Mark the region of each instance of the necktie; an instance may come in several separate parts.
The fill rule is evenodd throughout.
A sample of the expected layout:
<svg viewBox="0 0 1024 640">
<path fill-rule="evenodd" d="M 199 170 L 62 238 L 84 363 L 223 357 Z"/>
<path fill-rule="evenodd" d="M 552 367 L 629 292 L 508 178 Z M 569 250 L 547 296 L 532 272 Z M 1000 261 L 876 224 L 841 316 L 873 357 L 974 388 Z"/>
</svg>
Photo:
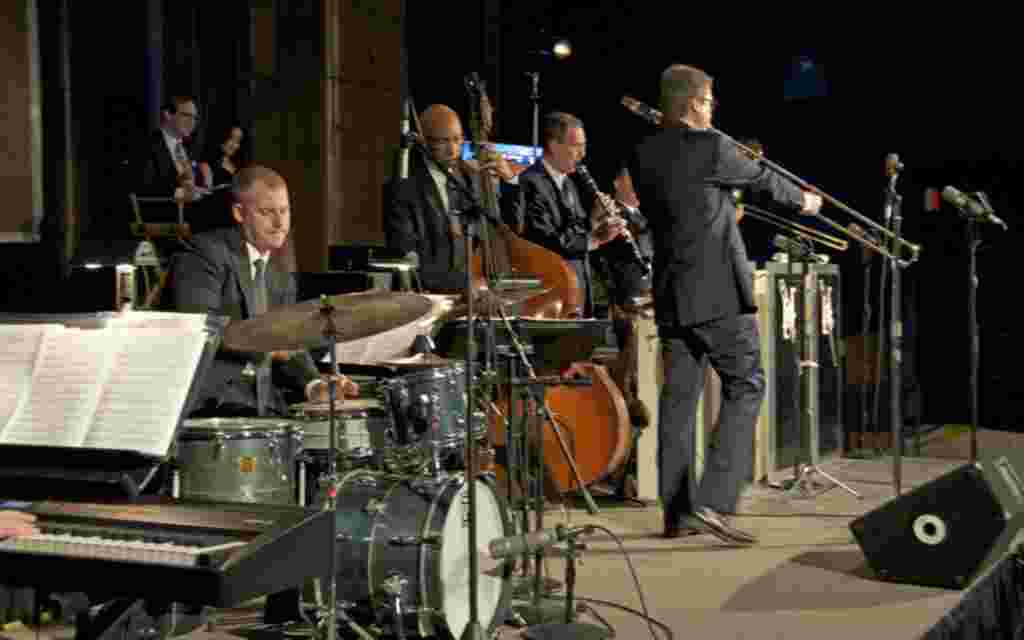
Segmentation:
<svg viewBox="0 0 1024 640">
<path fill-rule="evenodd" d="M 254 261 L 253 294 L 252 316 L 257 316 L 266 312 L 268 307 L 268 300 L 265 273 L 265 260 L 261 258 Z M 271 390 L 270 358 L 268 353 L 260 362 L 256 372 L 256 394 L 258 415 L 262 416 L 266 415 L 266 410 Z"/>
<path fill-rule="evenodd" d="M 447 215 L 452 246 L 452 269 L 456 271 L 463 271 L 466 267 L 466 260 L 464 242 L 464 227 L 457 214 L 461 211 L 463 197 L 456 181 L 459 180 L 452 174 L 448 174 L 446 185 L 447 204 L 448 208 Z"/>
<path fill-rule="evenodd" d="M 253 294 L 253 304 L 252 315 L 255 316 L 266 312 L 268 305 L 267 291 L 265 273 L 265 260 L 261 258 L 254 261 Z"/>
<path fill-rule="evenodd" d="M 176 163 L 179 175 L 184 174 L 191 175 L 192 173 L 191 164 L 182 142 L 179 140 L 175 147 L 175 163 Z"/>
<path fill-rule="evenodd" d="M 574 208 L 575 198 L 570 178 L 567 175 L 563 180 L 561 190 L 563 203 L 567 208 L 571 210 Z"/>
</svg>

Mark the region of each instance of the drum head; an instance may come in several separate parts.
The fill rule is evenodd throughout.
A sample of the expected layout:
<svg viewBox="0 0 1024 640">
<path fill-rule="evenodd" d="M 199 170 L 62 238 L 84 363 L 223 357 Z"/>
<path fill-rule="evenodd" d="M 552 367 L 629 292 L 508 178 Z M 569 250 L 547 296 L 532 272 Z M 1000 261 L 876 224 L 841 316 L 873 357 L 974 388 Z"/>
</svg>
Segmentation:
<svg viewBox="0 0 1024 640">
<path fill-rule="evenodd" d="M 374 398 L 354 398 L 335 403 L 335 411 L 337 416 L 345 416 L 354 414 L 383 413 L 384 409 L 382 402 Z M 320 419 L 328 419 L 330 414 L 330 404 L 326 402 L 304 402 L 290 407 L 293 416 L 302 416 Z"/>
<path fill-rule="evenodd" d="M 448 628 L 454 638 L 461 638 L 469 620 L 469 586 L 468 527 L 465 520 L 468 516 L 469 484 L 464 483 L 452 501 L 446 517 L 438 569 L 443 591 L 443 609 Z M 498 497 L 489 484 L 476 479 L 476 515 L 478 556 L 489 556 L 488 546 L 491 540 L 506 535 L 505 513 Z M 478 581 L 478 616 L 481 627 L 486 630 L 490 628 L 501 605 L 507 583 L 502 575 L 494 576 L 481 572 Z"/>
<path fill-rule="evenodd" d="M 227 439 L 240 438 L 264 438 L 277 437 L 302 429 L 290 421 L 277 418 L 205 418 L 184 420 L 180 438 L 186 440 L 201 440 L 219 438 Z"/>
</svg>

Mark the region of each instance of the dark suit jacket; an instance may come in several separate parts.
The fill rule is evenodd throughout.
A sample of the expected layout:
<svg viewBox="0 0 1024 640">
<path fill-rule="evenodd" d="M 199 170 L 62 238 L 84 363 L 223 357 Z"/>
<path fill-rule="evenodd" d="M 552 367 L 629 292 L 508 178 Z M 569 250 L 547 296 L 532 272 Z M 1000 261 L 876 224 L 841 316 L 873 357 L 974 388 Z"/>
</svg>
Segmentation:
<svg viewBox="0 0 1024 640">
<path fill-rule="evenodd" d="M 733 314 L 754 312 L 751 271 L 744 244 L 735 221 L 735 202 L 730 191 L 738 186 L 769 193 L 778 204 L 794 209 L 802 207 L 802 192 L 795 185 L 741 154 L 726 140 L 714 132 L 685 129 L 665 129 L 643 140 L 634 151 L 628 165 L 634 187 L 651 227 L 654 247 L 654 275 L 653 288 L 657 323 L 661 325 L 692 325 Z"/>
<path fill-rule="evenodd" d="M 217 229 L 193 236 L 172 259 L 169 289 L 174 310 L 189 313 L 203 313 L 226 316 L 234 320 L 252 318 L 252 276 L 248 255 L 239 229 L 234 227 Z M 251 378 L 241 376 L 247 362 L 257 366 L 264 354 L 239 352 L 221 348 L 203 381 L 197 412 L 213 416 L 222 407 L 225 413 L 257 408 L 255 386 Z M 306 384 L 320 375 L 309 353 L 303 352 L 284 363 L 274 362 L 272 374 L 274 387 L 268 408 L 281 415 L 288 415 L 288 402 L 301 402 Z M 272 258 L 267 267 L 268 308 L 294 304 L 296 300 L 296 288 L 291 274 L 279 270 Z"/>
<path fill-rule="evenodd" d="M 593 312 L 588 244 L 590 228 L 590 217 L 583 208 L 580 196 L 571 177 L 567 177 L 575 196 L 572 208 L 566 206 L 555 182 L 539 160 L 518 175 L 522 201 L 525 238 L 554 252 L 566 259 L 575 268 L 581 287 L 585 288 L 587 300 L 586 316 L 591 316 Z"/>
<path fill-rule="evenodd" d="M 130 189 L 139 198 L 172 198 L 178 185 L 178 171 L 171 153 L 167 147 L 162 131 L 157 130 L 152 132 L 147 140 L 142 144 L 133 161 L 133 170 L 134 176 Z M 178 218 L 177 203 L 143 203 L 139 204 L 142 220 L 148 223 L 157 223 L 176 222 Z M 195 217 L 196 204 L 185 204 L 185 220 L 191 223 Z"/>
<path fill-rule="evenodd" d="M 462 292 L 466 286 L 466 273 L 464 269 L 455 269 L 454 260 L 457 252 L 463 252 L 464 239 L 452 237 L 449 223 L 437 184 L 429 172 L 426 157 L 415 149 L 410 155 L 409 177 L 405 180 L 395 179 L 385 187 L 385 207 L 383 223 L 387 245 L 405 254 L 414 250 L 419 256 L 419 276 L 425 289 L 432 292 Z M 458 211 L 481 207 L 479 175 L 465 170 L 457 170 L 452 178 L 460 186 L 448 188 L 449 208 Z M 504 184 L 503 195 L 514 205 L 517 201 L 517 188 Z M 464 229 L 469 218 L 459 217 Z"/>
</svg>

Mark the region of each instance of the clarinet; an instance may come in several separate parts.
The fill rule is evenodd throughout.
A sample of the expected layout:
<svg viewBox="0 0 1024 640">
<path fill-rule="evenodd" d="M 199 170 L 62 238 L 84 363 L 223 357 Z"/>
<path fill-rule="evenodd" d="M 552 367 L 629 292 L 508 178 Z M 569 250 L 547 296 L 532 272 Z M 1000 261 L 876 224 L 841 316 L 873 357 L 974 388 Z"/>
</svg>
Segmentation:
<svg viewBox="0 0 1024 640">
<path fill-rule="evenodd" d="M 599 190 L 595 181 L 583 163 L 577 163 L 576 171 L 588 188 L 595 196 L 600 203 L 606 214 L 606 219 L 615 218 L 623 219 L 620 206 L 614 199 Z M 625 239 L 632 253 L 631 258 L 641 269 L 644 276 L 650 275 L 652 268 L 649 259 L 642 254 L 634 238 L 631 235 Z"/>
</svg>

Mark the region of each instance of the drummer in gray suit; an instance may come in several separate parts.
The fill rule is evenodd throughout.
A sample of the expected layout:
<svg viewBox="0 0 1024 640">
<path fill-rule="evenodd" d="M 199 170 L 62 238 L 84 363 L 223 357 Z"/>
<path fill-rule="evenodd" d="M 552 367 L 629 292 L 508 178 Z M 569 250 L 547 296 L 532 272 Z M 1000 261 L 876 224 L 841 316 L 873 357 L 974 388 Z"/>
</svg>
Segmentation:
<svg viewBox="0 0 1024 640">
<path fill-rule="evenodd" d="M 296 304 L 296 289 L 292 276 L 277 263 L 276 251 L 284 245 L 291 228 L 291 213 L 288 190 L 284 179 L 274 170 L 259 165 L 240 170 L 234 177 L 232 215 L 236 226 L 212 230 L 193 236 L 173 258 L 169 286 L 175 311 L 226 316 L 233 320 L 253 319 L 270 309 Z M 205 375 L 193 416 L 287 416 L 289 404 L 303 401 L 326 402 L 328 391 L 327 378 L 321 376 L 308 351 L 276 351 L 268 354 L 236 351 L 222 347 Z M 337 376 L 339 395 L 358 396 L 358 386 L 345 376 Z"/>
</svg>

